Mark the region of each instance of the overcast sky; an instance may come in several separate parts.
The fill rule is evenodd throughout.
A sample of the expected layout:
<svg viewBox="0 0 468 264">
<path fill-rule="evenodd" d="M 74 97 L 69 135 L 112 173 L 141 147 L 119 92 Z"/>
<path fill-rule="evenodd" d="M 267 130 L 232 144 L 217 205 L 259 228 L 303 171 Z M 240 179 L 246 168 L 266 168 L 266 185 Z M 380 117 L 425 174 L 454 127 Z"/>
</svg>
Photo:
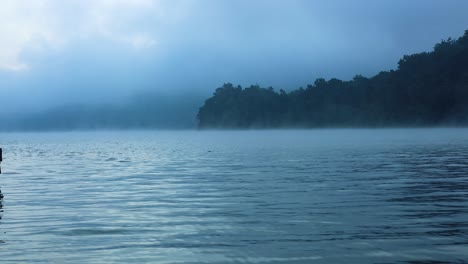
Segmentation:
<svg viewBox="0 0 468 264">
<path fill-rule="evenodd" d="M 227 82 L 244 85 L 257 84 L 290 90 L 311 83 L 318 77 L 349 79 L 358 73 L 369 77 L 383 70 L 395 69 L 401 55 L 431 50 L 435 43 L 450 37 L 460 37 L 468 27 L 468 0 L 221 0 L 0 0 L 0 113 L 73 102 L 100 102 L 116 100 L 144 89 L 165 93 L 177 93 L 192 91 L 209 94 L 217 87 Z"/>
</svg>

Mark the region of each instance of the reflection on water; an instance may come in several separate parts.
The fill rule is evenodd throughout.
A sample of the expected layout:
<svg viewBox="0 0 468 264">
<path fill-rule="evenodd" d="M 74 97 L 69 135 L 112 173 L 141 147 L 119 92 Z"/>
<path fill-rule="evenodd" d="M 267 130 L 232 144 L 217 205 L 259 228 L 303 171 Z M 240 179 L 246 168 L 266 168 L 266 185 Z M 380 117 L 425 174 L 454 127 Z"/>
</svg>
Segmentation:
<svg viewBox="0 0 468 264">
<path fill-rule="evenodd" d="M 0 259 L 5 262 L 110 263 L 433 263 L 465 263 L 468 257 L 468 130 L 460 129 L 419 130 L 326 130 L 302 131 L 198 132 L 129 132 L 33 134 L 2 134 L 2 145 L 8 152 L 2 177 L 2 188 L 8 192 L 8 200 L 0 224 L 0 239 L 5 241 L 0 247 Z"/>
</svg>

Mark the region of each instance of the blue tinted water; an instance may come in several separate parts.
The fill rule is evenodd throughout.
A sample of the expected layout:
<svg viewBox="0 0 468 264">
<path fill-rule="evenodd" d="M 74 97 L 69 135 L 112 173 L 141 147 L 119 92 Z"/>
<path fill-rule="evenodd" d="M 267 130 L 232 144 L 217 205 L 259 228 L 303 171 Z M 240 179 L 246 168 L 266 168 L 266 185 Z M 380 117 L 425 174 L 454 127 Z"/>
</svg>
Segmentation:
<svg viewBox="0 0 468 264">
<path fill-rule="evenodd" d="M 391 129 L 387 130 L 328 130 L 208 132 L 196 131 L 31 133 L 0 134 L 0 142 L 4 150 L 3 173 L 0 177 L 0 185 L 4 195 L 0 223 L 0 263 L 281 263 L 466 263 L 468 259 L 468 129 Z"/>
</svg>

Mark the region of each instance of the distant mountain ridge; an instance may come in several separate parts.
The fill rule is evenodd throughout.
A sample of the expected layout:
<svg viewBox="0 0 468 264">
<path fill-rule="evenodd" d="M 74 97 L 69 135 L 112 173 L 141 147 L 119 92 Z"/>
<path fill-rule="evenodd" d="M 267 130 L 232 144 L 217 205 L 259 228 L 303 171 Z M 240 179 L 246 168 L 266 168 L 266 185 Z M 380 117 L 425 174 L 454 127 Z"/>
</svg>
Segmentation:
<svg viewBox="0 0 468 264">
<path fill-rule="evenodd" d="M 196 127 L 196 120 L 194 114 L 203 100 L 203 96 L 199 94 L 191 93 L 183 95 L 161 95 L 150 92 L 142 92 L 120 103 L 94 104 L 79 104 L 65 105 L 34 113 L 28 113 L 18 117 L 10 118 L 3 116 L 0 125 L 0 131 L 51 131 L 86 130 L 117 129 L 191 129 Z"/>
<path fill-rule="evenodd" d="M 283 90 L 276 91 L 271 87 L 265 88 L 255 85 L 245 88 L 227 83 L 216 90 L 212 97 L 208 98 L 198 112 L 198 128 L 224 128 L 229 129 L 299 127 L 348 127 L 352 126 L 365 127 L 468 125 L 468 29 L 463 36 L 455 40 L 450 38 L 435 45 L 433 51 L 404 56 L 399 62 L 396 70 L 381 72 L 370 79 L 357 74 L 351 81 L 317 79 L 314 84 L 288 93 Z"/>
</svg>

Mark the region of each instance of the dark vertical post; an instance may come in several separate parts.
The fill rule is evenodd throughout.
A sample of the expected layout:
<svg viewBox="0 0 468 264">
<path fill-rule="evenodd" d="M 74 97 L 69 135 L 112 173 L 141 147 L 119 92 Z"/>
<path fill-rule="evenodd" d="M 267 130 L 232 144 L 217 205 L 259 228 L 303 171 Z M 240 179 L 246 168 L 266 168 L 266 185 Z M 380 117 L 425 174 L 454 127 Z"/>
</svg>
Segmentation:
<svg viewBox="0 0 468 264">
<path fill-rule="evenodd" d="M 1 173 L 1 163 L 3 159 L 2 154 L 2 148 L 0 148 L 0 175 Z M 2 200 L 4 196 L 1 192 L 1 189 L 0 191 L 0 208 L 2 208 L 1 200 Z M 1 220 L 1 216 L 0 218 Z"/>
<path fill-rule="evenodd" d="M 0 175 L 1 173 L 1 163 L 3 159 L 2 154 L 2 148 L 0 148 Z M 2 200 L 4 196 L 1 192 L 1 189 L 0 191 L 0 208 L 2 208 L 1 200 Z M 0 218 L 1 220 L 1 216 Z"/>
<path fill-rule="evenodd" d="M 1 173 L 1 163 L 3 159 L 2 154 L 2 148 L 0 148 L 0 175 Z M 1 189 L 0 192 L 0 208 L 2 207 L 1 204 L 1 198 L 2 200 L 4 196 L 1 192 Z M 1 216 L 0 218 L 1 220 Z"/>
</svg>

